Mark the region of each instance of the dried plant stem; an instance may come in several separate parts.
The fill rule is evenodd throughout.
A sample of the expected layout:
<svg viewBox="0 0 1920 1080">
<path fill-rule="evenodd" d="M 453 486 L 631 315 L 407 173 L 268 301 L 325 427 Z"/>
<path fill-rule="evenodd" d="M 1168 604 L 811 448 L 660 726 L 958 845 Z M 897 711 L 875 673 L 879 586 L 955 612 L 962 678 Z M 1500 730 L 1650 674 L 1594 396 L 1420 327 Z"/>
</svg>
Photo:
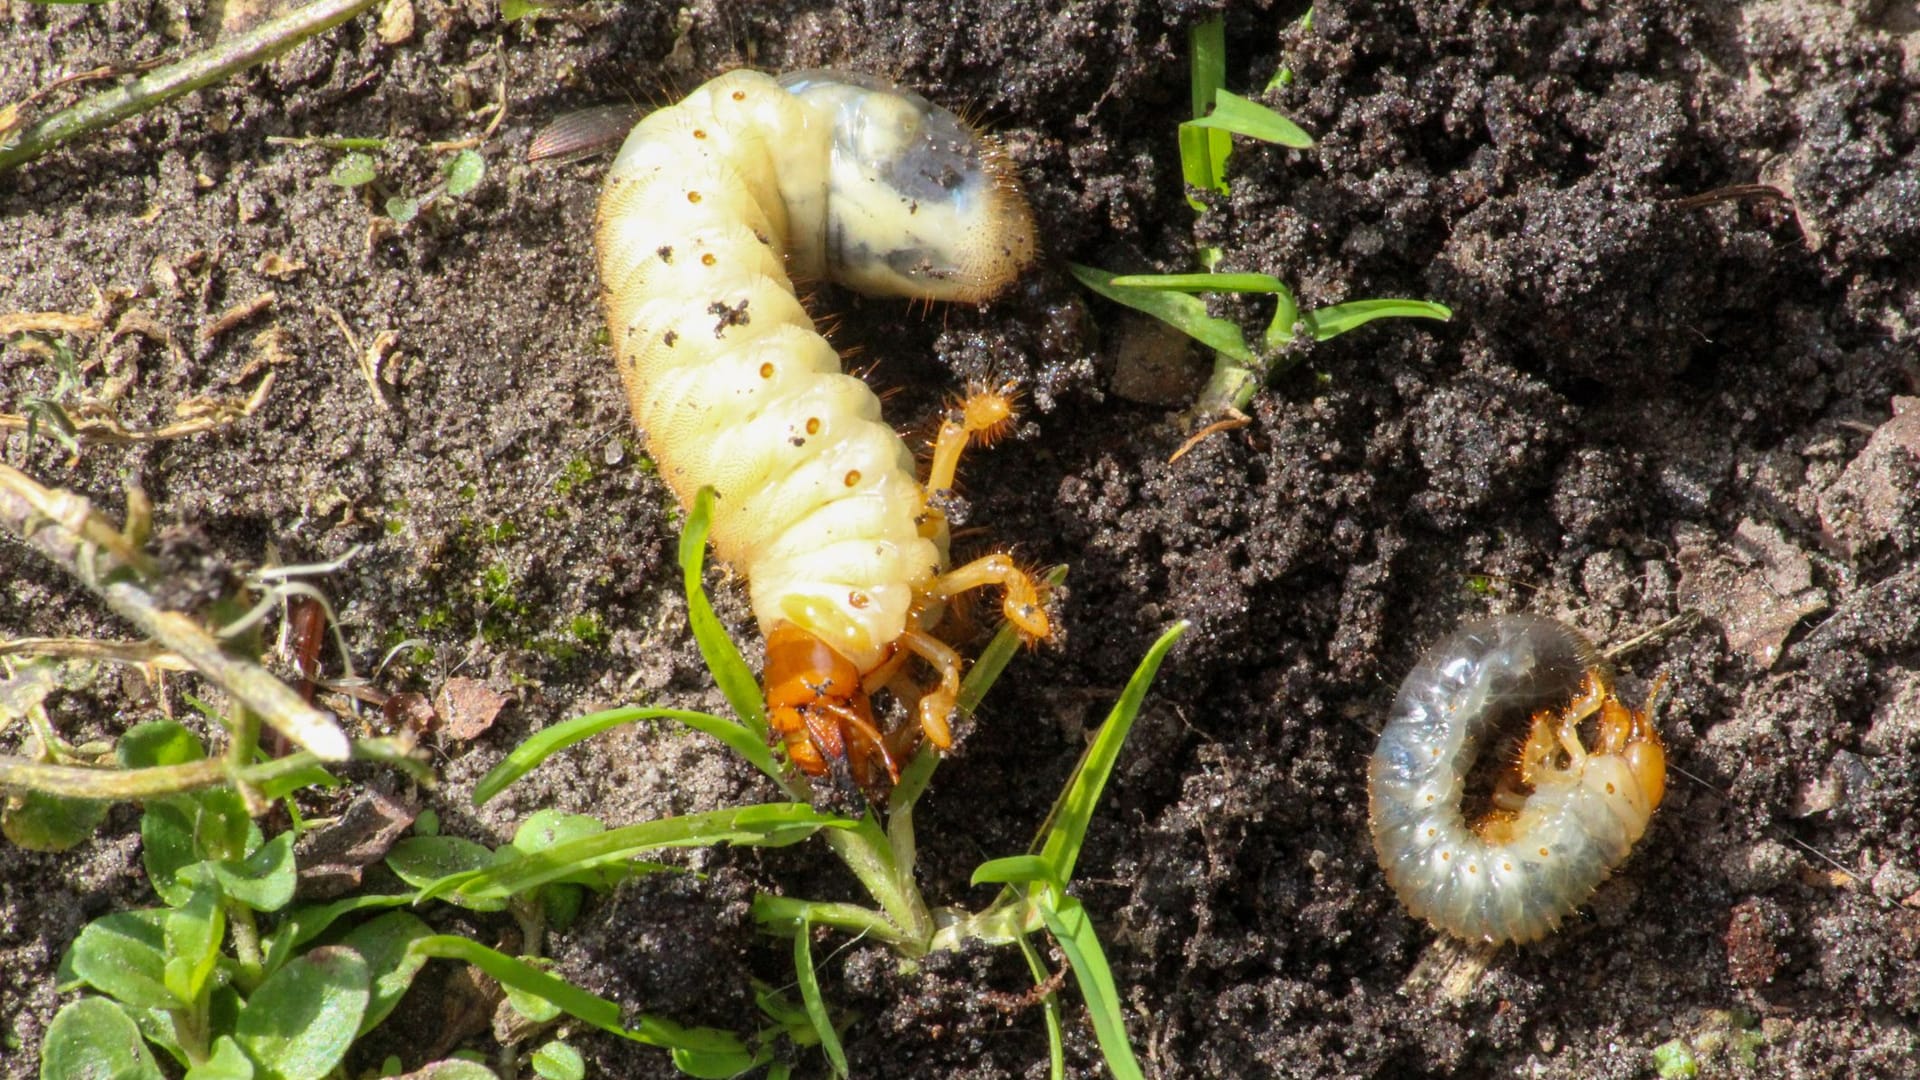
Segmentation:
<svg viewBox="0 0 1920 1080">
<path fill-rule="evenodd" d="M 310 37 L 326 31 L 372 7 L 373 0 L 315 0 L 305 6 L 124 85 L 96 94 L 29 126 L 10 142 L 0 143 L 0 173 L 33 159 L 66 141 L 104 128 L 180 95 L 205 86 L 278 55 Z"/>
<path fill-rule="evenodd" d="M 347 760 L 350 748 L 346 735 L 329 715 L 304 702 L 296 692 L 253 661 L 228 653 L 215 636 L 190 615 L 162 607 L 147 586 L 161 576 L 151 557 L 134 547 L 109 520 L 95 512 L 85 499 L 71 492 L 49 490 L 16 469 L 0 463 L 0 524 L 67 571 L 102 598 L 113 610 L 180 657 L 298 745 L 325 761 Z"/>
</svg>

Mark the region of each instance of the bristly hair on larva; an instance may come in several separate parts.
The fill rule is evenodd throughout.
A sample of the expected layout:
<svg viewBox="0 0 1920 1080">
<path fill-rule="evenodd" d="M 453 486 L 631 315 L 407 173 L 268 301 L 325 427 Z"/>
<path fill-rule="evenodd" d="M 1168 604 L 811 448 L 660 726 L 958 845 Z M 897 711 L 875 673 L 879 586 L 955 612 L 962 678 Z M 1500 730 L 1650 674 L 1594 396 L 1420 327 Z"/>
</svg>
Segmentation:
<svg viewBox="0 0 1920 1080">
<path fill-rule="evenodd" d="M 1425 653 L 1401 686 L 1369 769 L 1370 822 L 1376 852 L 1391 885 L 1412 914 L 1461 939 L 1495 944 L 1531 942 L 1549 933 L 1608 877 L 1642 836 L 1665 791 L 1665 752 L 1646 710 L 1631 709 L 1618 699 L 1607 667 L 1587 639 L 1561 623 L 1537 616 L 1507 615 L 1470 622 Z M 1469 776 L 1503 731 L 1526 735 L 1472 821 L 1465 811 Z M 1580 735 L 1583 722 L 1598 729 L 1592 747 Z"/>
<path fill-rule="evenodd" d="M 1013 397 L 1005 386 L 970 394 L 941 423 L 924 480 L 916 475 L 914 454 L 881 416 L 880 400 L 862 380 L 849 376 L 795 294 L 794 281 L 831 280 L 864 292 L 923 300 L 982 301 L 1005 289 L 1032 262 L 1037 247 L 1033 219 L 1004 154 L 951 113 L 874 77 L 807 70 L 778 77 L 738 70 L 713 80 L 635 126 L 608 173 L 595 229 L 604 308 L 629 405 L 664 479 L 686 506 L 704 486 L 718 493 L 710 536 L 717 558 L 743 575 L 768 650 L 764 678 L 770 720 L 796 766 L 810 776 L 844 777 L 876 799 L 922 735 L 941 749 L 949 746 L 963 660 L 935 632 L 950 598 L 988 585 L 1003 589 L 1002 613 L 1031 641 L 1053 634 L 1043 591 L 1028 572 L 1000 554 L 950 569 L 948 523 L 941 507 L 965 447 L 989 440 L 1011 424 Z M 868 698 L 884 687 L 910 703 L 918 722 L 882 731 Z M 932 670 L 932 686 L 915 680 L 911 659 Z"/>
</svg>

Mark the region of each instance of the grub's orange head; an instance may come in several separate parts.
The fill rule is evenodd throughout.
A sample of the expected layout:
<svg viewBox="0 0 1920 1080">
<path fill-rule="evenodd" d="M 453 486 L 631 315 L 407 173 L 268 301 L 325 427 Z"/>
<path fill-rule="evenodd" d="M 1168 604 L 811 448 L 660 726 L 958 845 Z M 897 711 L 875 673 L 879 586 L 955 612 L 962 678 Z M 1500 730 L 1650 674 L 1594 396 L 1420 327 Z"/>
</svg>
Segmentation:
<svg viewBox="0 0 1920 1080">
<path fill-rule="evenodd" d="M 767 656 L 764 679 L 770 727 L 783 739 L 790 759 L 806 776 L 831 777 L 858 787 L 871 797 L 885 791 L 885 783 L 898 781 L 898 767 L 872 720 L 871 706 L 856 667 L 818 637 L 794 624 L 782 622 L 766 635 Z"/>
</svg>

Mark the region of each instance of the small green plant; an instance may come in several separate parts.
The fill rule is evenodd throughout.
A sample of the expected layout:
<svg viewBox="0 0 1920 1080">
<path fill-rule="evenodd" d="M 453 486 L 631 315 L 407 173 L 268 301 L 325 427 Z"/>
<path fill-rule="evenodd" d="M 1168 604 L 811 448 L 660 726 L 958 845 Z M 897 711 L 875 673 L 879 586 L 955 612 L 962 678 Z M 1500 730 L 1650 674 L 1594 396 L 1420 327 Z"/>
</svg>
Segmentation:
<svg viewBox="0 0 1920 1080">
<path fill-rule="evenodd" d="M 162 1077 L 149 1042 L 198 1076 L 322 1077 L 334 1067 L 356 1036 L 386 1016 L 411 975 L 395 936 L 425 925 L 411 915 L 395 912 L 359 928 L 339 944 L 303 950 L 286 934 L 263 942 L 258 917 L 284 909 L 294 894 L 293 832 L 265 839 L 238 789 L 221 787 L 148 800 L 141 822 L 144 867 L 163 906 L 107 915 L 83 928 L 62 960 L 59 989 L 96 991 L 63 1007 L 49 1027 L 42 1050 L 42 1076 Z M 155 721 L 130 729 L 117 745 L 120 764 L 128 770 L 182 766 L 207 759 L 204 747 L 186 728 L 172 721 Z M 276 799 L 297 788 L 333 780 L 313 766 L 263 784 L 259 794 Z"/>
<path fill-rule="evenodd" d="M 44 429 L 70 453 L 77 455 L 80 451 L 76 424 L 66 408 L 75 398 L 82 385 L 77 362 L 71 344 L 64 335 L 51 337 L 35 334 L 30 336 L 36 338 L 52 361 L 56 378 L 55 388 L 47 395 L 31 395 L 21 398 L 18 408 L 26 421 L 26 448 L 30 454 L 37 429 Z"/>
<path fill-rule="evenodd" d="M 144 867 L 163 906 L 108 915 L 85 926 L 62 960 L 60 989 L 94 991 L 60 1009 L 42 1046 L 42 1077 L 106 1076 L 160 1080 L 156 1047 L 197 1078 L 313 1080 L 336 1075 L 353 1043 L 387 1018 L 429 958 L 456 959 L 483 970 L 504 985 L 514 1009 L 538 1025 L 566 1012 L 617 1033 L 689 1055 L 689 1061 L 746 1061 L 746 1049 L 734 1036 L 645 1016 L 623 1017 L 618 1006 L 544 972 L 536 957 L 513 957 L 458 936 L 438 934 L 406 908 L 428 898 L 424 890 L 358 895 L 331 903 L 290 907 L 297 880 L 291 831 L 266 839 L 236 789 L 218 788 L 150 801 L 141 822 Z M 510 868 L 562 843 L 606 831 L 594 818 L 547 811 L 527 819 L 510 844 L 496 851 L 456 837 L 420 834 L 396 844 L 386 861 L 403 882 L 425 884 L 474 867 Z M 451 897 L 472 910 L 512 912 L 535 951 L 546 928 L 570 924 L 587 888 L 603 889 L 628 877 L 665 868 L 627 861 L 482 899 Z M 203 760 L 205 748 L 183 727 L 168 720 L 135 727 L 120 741 L 119 754 L 126 768 L 155 768 Z M 533 1051 L 532 1064 L 541 1076 L 577 1076 L 578 1053 L 562 1040 L 549 1040 Z M 284 777 L 262 791 L 275 797 L 332 778 L 316 770 Z"/>
<path fill-rule="evenodd" d="M 1226 410 L 1243 408 L 1265 379 L 1283 368 L 1278 357 L 1300 335 L 1321 342 L 1383 317 L 1450 320 L 1452 310 L 1433 302 L 1402 299 L 1361 300 L 1303 312 L 1287 284 L 1270 274 L 1215 272 L 1228 255 L 1216 248 L 1200 247 L 1195 257 L 1203 272 L 1167 275 L 1124 275 L 1072 263 L 1069 270 L 1085 286 L 1104 297 L 1168 323 L 1215 352 L 1215 368 L 1191 415 L 1203 422 Z M 1194 118 L 1179 126 L 1179 149 L 1189 202 L 1198 213 L 1208 210 L 1207 196 L 1230 194 L 1226 171 L 1234 134 L 1301 150 L 1313 147 L 1312 137 L 1284 116 L 1225 89 L 1225 21 L 1215 18 L 1196 25 L 1190 32 Z M 1239 323 L 1209 313 L 1202 296 L 1208 294 L 1272 295 L 1276 310 L 1257 346 L 1250 346 Z M 1268 87 L 1290 84 L 1292 74 L 1282 68 Z M 1311 10 L 1302 23 L 1311 27 Z"/>
<path fill-rule="evenodd" d="M 432 206 L 443 197 L 458 199 L 470 194 L 483 180 L 486 170 L 485 159 L 471 148 L 460 151 L 443 165 L 441 183 L 418 195 L 387 194 L 381 202 L 386 215 L 397 223 L 404 224 L 413 221 L 422 210 Z M 328 182 L 347 189 L 366 187 L 379 188 L 377 163 L 369 151 L 383 148 L 388 144 L 383 139 L 323 139 L 319 140 L 280 140 L 295 143 L 310 142 L 348 151 L 335 163 L 328 176 Z"/>
<path fill-rule="evenodd" d="M 1126 1036 L 1121 1000 L 1088 914 L 1069 891 L 1089 820 L 1159 665 L 1186 626 L 1176 624 L 1150 648 L 1028 853 L 982 864 L 974 881 L 1005 885 L 999 896 L 980 912 L 931 908 L 916 885 L 913 813 L 940 760 L 924 747 L 905 768 L 889 797 L 884 820 L 872 810 L 856 818 L 814 808 L 806 781 L 775 755 L 757 681 L 715 616 L 701 583 L 713 494 L 703 490 L 688 517 L 679 552 L 695 641 L 737 718 L 668 708 L 629 707 L 592 714 L 543 730 L 518 747 L 477 785 L 474 800 L 482 804 L 557 752 L 624 723 L 665 718 L 718 739 L 774 782 L 787 800 L 581 833 L 505 864 L 476 865 L 421 884 L 422 894 L 464 904 L 493 904 L 561 882 L 580 882 L 663 847 L 725 844 L 779 846 L 817 838 L 844 863 L 867 892 L 873 906 L 762 894 L 753 902 L 754 917 L 765 932 L 790 940 L 800 1004 L 797 1010 L 763 994 L 762 1009 L 774 1024 L 741 1040 L 749 1055 L 744 1061 L 698 1058 L 676 1049 L 675 1064 L 692 1075 L 711 1076 L 775 1061 L 774 1039 L 821 1048 L 836 1075 L 848 1074 L 839 1027 L 822 991 L 813 952 L 816 929 L 838 930 L 885 943 L 906 962 L 930 952 L 979 943 L 1019 946 L 1042 987 L 1050 979 L 1030 936 L 1045 931 L 1060 944 L 1088 1010 L 1103 1054 L 1116 1078 L 1142 1075 Z M 983 651 L 963 686 L 961 706 L 971 712 L 1018 648 L 1017 636 L 1008 627 Z M 1064 1074 L 1064 1036 L 1059 1002 L 1050 991 L 1046 996 L 1054 1077 Z"/>
</svg>

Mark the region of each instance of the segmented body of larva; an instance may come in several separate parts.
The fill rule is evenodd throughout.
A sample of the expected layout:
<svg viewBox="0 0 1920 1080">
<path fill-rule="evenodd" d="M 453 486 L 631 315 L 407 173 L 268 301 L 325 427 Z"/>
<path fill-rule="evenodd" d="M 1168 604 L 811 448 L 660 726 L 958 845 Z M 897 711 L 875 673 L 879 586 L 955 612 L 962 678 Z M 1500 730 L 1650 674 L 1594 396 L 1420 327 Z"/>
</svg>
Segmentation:
<svg viewBox="0 0 1920 1080">
<path fill-rule="evenodd" d="M 914 454 L 885 422 L 872 389 L 849 376 L 796 297 L 792 280 L 834 280 L 866 292 L 941 300 L 983 300 L 1005 287 L 1033 260 L 1032 218 L 1001 155 L 951 113 L 869 77 L 813 71 L 781 77 L 736 70 L 637 124 L 609 172 L 599 209 L 596 240 L 606 315 L 631 409 L 662 475 L 685 505 L 706 485 L 718 492 L 710 536 L 718 558 L 747 577 L 753 609 L 767 642 L 766 685 L 770 719 L 799 768 L 815 776 L 840 768 L 871 794 L 918 734 L 911 728 L 885 736 L 875 728 L 868 694 L 901 681 L 904 660 L 916 655 L 939 672 L 939 685 L 919 696 L 920 728 L 944 749 L 961 660 L 929 633 L 947 597 L 990 583 L 1006 587 L 1005 613 L 1031 639 L 1047 637 L 1050 625 L 1035 584 L 1003 554 L 948 571 L 946 522 L 935 496 L 951 486 L 961 448 L 1004 427 L 1012 412 L 1005 388 L 977 392 L 951 412 L 936 441 L 929 478 L 916 479 Z"/>
<path fill-rule="evenodd" d="M 1619 702 L 1604 664 L 1587 639 L 1560 623 L 1536 616 L 1512 615 L 1472 621 L 1427 652 L 1402 684 L 1369 770 L 1369 800 L 1374 845 L 1388 880 L 1411 912 L 1456 937 L 1493 943 L 1533 941 L 1551 931 L 1624 860 L 1664 796 L 1665 752 L 1647 714 Z M 1495 734 L 1526 731 L 1519 754 L 1475 811 L 1466 810 L 1469 774 Z M 1578 729 L 1589 718 L 1597 724 L 1597 745 L 1589 751 Z"/>
</svg>

